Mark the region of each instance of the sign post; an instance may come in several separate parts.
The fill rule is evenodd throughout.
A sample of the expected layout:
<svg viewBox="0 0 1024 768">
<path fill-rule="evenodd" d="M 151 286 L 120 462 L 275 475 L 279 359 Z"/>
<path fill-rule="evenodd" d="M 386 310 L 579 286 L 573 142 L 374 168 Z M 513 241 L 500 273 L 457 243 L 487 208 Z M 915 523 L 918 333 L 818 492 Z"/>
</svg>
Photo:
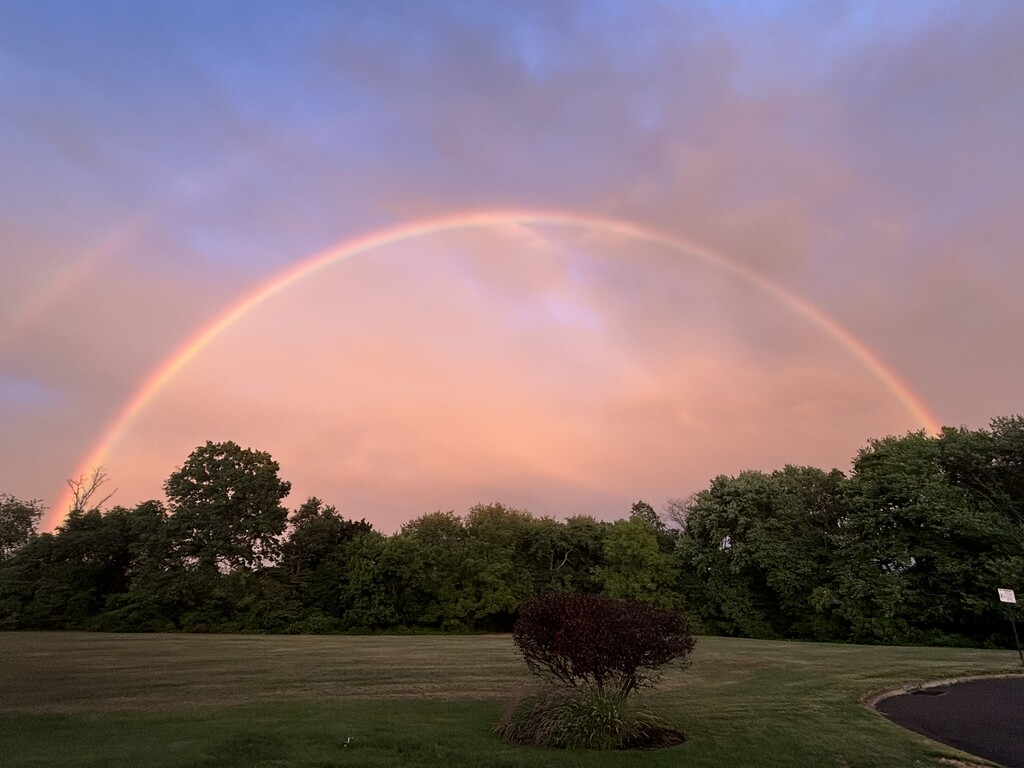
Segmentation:
<svg viewBox="0 0 1024 768">
<path fill-rule="evenodd" d="M 1015 623 L 1013 608 L 1016 604 L 1016 598 L 1013 590 L 1001 588 L 997 590 L 1001 602 L 1007 605 L 1007 610 L 1010 619 L 1016 645 L 1022 665 L 1024 665 L 1024 652 L 1022 652 L 1021 646 Z"/>
</svg>

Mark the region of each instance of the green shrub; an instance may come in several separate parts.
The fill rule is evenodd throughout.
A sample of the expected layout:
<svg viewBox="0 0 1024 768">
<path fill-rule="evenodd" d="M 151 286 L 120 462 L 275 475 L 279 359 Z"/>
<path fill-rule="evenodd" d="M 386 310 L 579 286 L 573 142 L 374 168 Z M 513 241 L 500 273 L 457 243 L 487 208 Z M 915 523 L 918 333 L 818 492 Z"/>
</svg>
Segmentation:
<svg viewBox="0 0 1024 768">
<path fill-rule="evenodd" d="M 632 705 L 626 696 L 612 690 L 592 688 L 577 690 L 547 687 L 530 693 L 511 705 L 504 713 L 495 730 L 498 735 L 509 741 L 529 746 L 574 749 L 637 749 L 667 746 L 683 742 L 683 736 L 647 710 Z"/>
</svg>

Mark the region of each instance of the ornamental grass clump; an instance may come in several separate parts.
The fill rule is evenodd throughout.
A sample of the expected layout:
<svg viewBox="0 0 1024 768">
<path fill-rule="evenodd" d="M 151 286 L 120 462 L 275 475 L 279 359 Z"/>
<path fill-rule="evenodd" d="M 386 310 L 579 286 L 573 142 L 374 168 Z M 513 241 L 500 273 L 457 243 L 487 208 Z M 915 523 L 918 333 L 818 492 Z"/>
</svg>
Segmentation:
<svg viewBox="0 0 1024 768">
<path fill-rule="evenodd" d="M 648 711 L 636 707 L 629 699 L 637 689 L 654 684 L 659 670 L 668 664 L 683 662 L 693 650 L 694 640 L 684 617 L 674 612 L 632 600 L 619 600 L 601 595 L 584 595 L 555 592 L 522 605 L 512 636 L 529 669 L 542 680 L 545 686 L 510 706 L 495 729 L 502 737 L 518 743 L 546 747 L 606 749 L 651 748 L 680 743 L 684 737 Z"/>
</svg>

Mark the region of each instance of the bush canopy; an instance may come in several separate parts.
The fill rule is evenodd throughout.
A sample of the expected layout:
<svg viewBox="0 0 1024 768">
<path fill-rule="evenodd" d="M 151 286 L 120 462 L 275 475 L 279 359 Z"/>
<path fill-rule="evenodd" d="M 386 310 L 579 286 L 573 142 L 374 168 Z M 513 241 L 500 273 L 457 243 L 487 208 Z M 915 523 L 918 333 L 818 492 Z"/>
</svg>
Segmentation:
<svg viewBox="0 0 1024 768">
<path fill-rule="evenodd" d="M 684 617 L 673 611 L 633 600 L 621 600 L 598 594 L 574 594 L 563 592 L 553 592 L 526 602 L 521 608 L 513 630 L 513 638 L 529 669 L 538 676 L 573 689 L 610 689 L 625 697 L 638 688 L 654 684 L 657 669 L 669 663 L 686 659 L 694 648 L 695 640 Z"/>
</svg>

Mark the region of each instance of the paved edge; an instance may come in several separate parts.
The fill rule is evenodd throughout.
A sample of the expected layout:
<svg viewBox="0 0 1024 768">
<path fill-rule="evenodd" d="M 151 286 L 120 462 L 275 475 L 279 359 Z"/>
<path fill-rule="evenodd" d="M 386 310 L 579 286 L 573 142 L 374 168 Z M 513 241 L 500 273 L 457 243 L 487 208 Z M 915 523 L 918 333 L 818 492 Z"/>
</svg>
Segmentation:
<svg viewBox="0 0 1024 768">
<path fill-rule="evenodd" d="M 985 758 L 968 752 L 936 740 L 905 727 L 888 718 L 878 708 L 878 704 L 891 698 L 933 688 L 984 680 L 1012 678 L 1024 678 L 1024 672 L 1014 672 L 976 675 L 927 681 L 919 684 L 906 684 L 896 689 L 889 689 L 879 692 L 870 692 L 861 697 L 861 701 L 868 709 L 889 722 L 919 737 L 971 758 L 972 762 L 943 758 L 939 758 L 940 763 L 967 768 L 981 768 L 1000 765 Z"/>
<path fill-rule="evenodd" d="M 877 708 L 878 704 L 887 699 L 902 695 L 911 694 L 917 691 L 933 688 L 982 680 L 1024 677 L 1024 671 L 1020 672 L 985 674 L 961 677 L 933 680 L 915 684 L 907 684 L 895 689 L 887 689 L 881 692 L 871 691 L 861 697 L 861 702 L 870 709 L 885 717 Z"/>
</svg>

